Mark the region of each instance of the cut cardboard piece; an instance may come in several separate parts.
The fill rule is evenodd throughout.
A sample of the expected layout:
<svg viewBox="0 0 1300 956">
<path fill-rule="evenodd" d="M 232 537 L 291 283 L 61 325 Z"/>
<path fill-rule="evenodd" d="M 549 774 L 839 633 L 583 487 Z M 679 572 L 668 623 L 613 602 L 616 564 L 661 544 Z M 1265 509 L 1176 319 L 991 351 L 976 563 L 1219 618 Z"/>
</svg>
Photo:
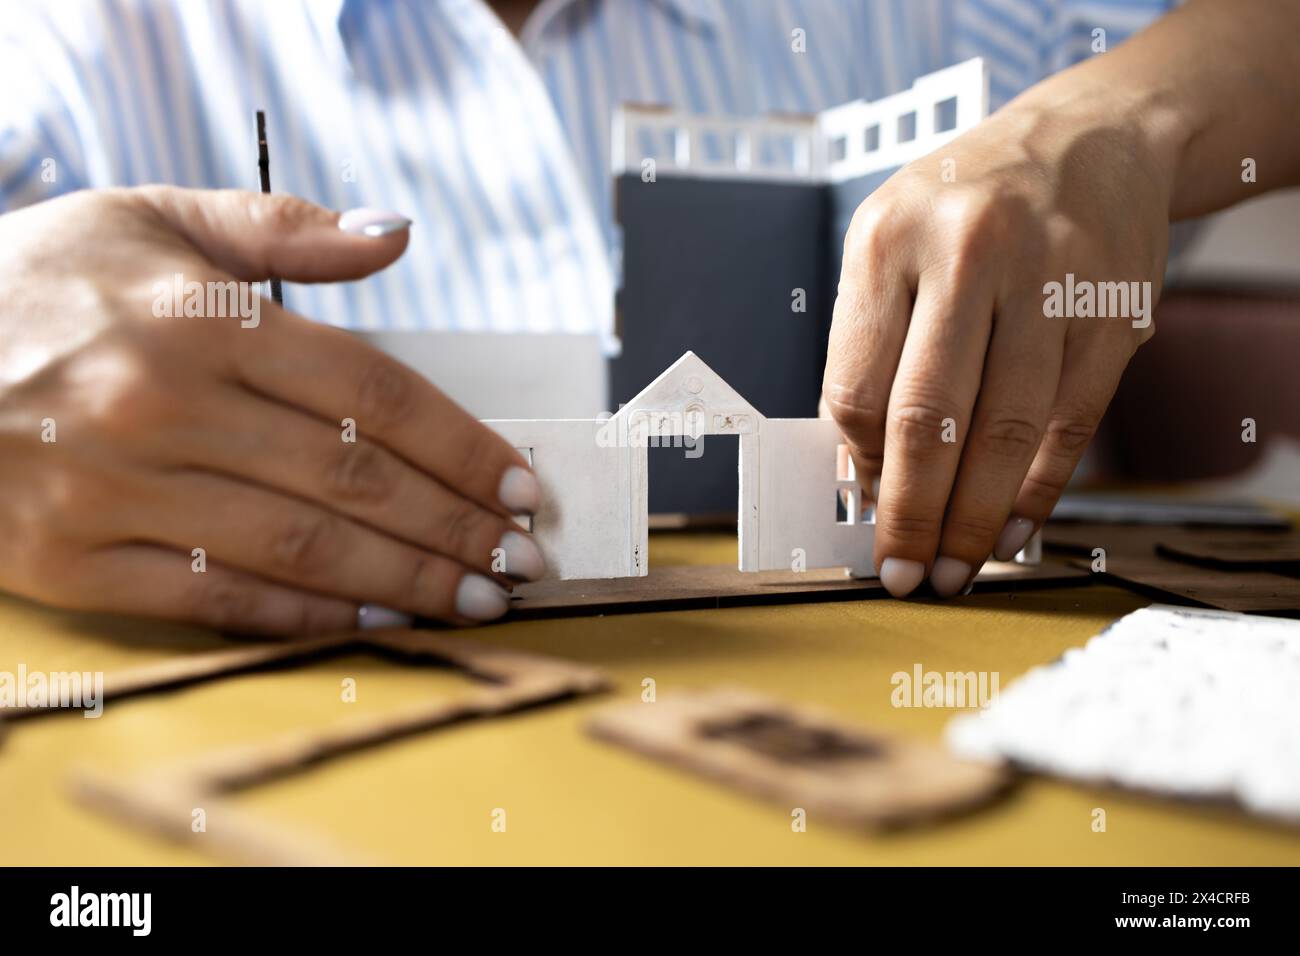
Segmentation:
<svg viewBox="0 0 1300 956">
<path fill-rule="evenodd" d="M 803 808 L 810 820 L 824 819 L 850 826 L 890 828 L 957 813 L 990 801 L 1008 786 L 1012 778 L 1001 764 L 961 761 L 934 747 L 848 725 L 818 713 L 734 687 L 664 695 L 656 701 L 626 704 L 600 712 L 587 725 L 592 735 L 725 783 L 741 791 L 782 805 L 790 812 Z"/>
<path fill-rule="evenodd" d="M 1168 600 L 1174 598 L 1183 603 L 1228 611 L 1294 616 L 1300 613 L 1300 579 L 1255 569 L 1227 571 L 1142 554 L 1108 554 L 1104 571 L 1100 575 L 1142 593 Z M 1091 560 L 1080 558 L 1068 562 L 1082 569 L 1091 569 Z"/>
<path fill-rule="evenodd" d="M 889 598 L 888 593 L 878 579 L 859 579 L 846 576 L 842 569 L 815 569 L 804 572 L 772 571 L 740 575 L 731 566 L 671 566 L 654 570 L 648 579 L 618 578 L 577 582 L 546 580 L 516 586 L 511 597 L 511 617 L 517 619 L 546 618 L 799 603 L 812 603 Z M 1048 559 L 1037 565 L 988 561 L 975 578 L 973 593 L 1005 593 L 1010 590 L 1087 585 L 1093 576 L 1089 571 Z"/>
<path fill-rule="evenodd" d="M 1155 550 L 1161 555 L 1226 570 L 1253 568 L 1271 570 L 1300 577 L 1300 534 L 1289 532 L 1260 534 L 1233 534 L 1209 538 L 1199 535 L 1187 535 L 1172 539 L 1160 538 Z"/>
<path fill-rule="evenodd" d="M 1149 493 L 1126 493 L 1076 491 L 1063 494 L 1052 512 L 1051 521 L 1062 528 L 1067 523 L 1075 522 L 1090 526 L 1102 525 L 1125 526 L 1166 526 L 1290 530 L 1290 521 L 1282 514 L 1253 502 L 1218 498 L 1187 497 L 1181 494 L 1173 496 L 1160 496 Z"/>
<path fill-rule="evenodd" d="M 1049 523 L 1043 533 L 1047 547 L 1079 555 L 1066 563 L 1091 572 L 1137 592 L 1170 601 L 1230 611 L 1292 615 L 1300 614 L 1300 578 L 1296 558 L 1296 533 L 1269 529 L 1208 528 L 1186 529 L 1144 527 L 1135 525 Z"/>
<path fill-rule="evenodd" d="M 85 770 L 73 777 L 73 796 L 91 808 L 135 826 L 235 862 L 262 865 L 318 865 L 362 862 L 324 840 L 259 818 L 228 800 L 229 795 L 365 748 L 470 720 L 484 719 L 603 690 L 608 686 L 603 672 L 589 666 L 522 652 L 474 639 L 416 630 L 379 630 L 306 641 L 203 654 L 111 675 L 105 681 L 106 697 L 146 693 L 297 662 L 320 655 L 370 650 L 426 665 L 449 666 L 482 683 L 459 696 L 434 699 L 384 715 L 355 718 L 324 728 L 299 731 L 123 776 Z M 194 809 L 202 808 L 209 826 L 194 830 Z"/>
<path fill-rule="evenodd" d="M 670 445 L 706 452 L 708 436 L 737 436 L 739 461 L 738 524 L 739 570 L 747 572 L 845 568 L 855 577 L 873 576 L 874 515 L 862 500 L 862 489 L 851 468 L 841 471 L 843 438 L 834 422 L 827 419 L 767 419 L 693 352 L 687 352 L 610 418 L 587 420 L 489 420 L 485 422 L 526 455 L 542 487 L 542 506 L 528 524 L 547 564 L 547 576 L 564 580 L 646 576 L 648 572 L 648 448 Z"/>
<path fill-rule="evenodd" d="M 116 701 L 133 696 L 175 689 L 219 678 L 289 666 L 366 646 L 368 638 L 349 632 L 259 644 L 245 644 L 227 649 L 185 655 L 104 675 L 102 702 Z M 49 716 L 64 712 L 57 708 L 16 706 L 0 708 L 0 730 L 7 724 L 27 718 Z"/>
</svg>

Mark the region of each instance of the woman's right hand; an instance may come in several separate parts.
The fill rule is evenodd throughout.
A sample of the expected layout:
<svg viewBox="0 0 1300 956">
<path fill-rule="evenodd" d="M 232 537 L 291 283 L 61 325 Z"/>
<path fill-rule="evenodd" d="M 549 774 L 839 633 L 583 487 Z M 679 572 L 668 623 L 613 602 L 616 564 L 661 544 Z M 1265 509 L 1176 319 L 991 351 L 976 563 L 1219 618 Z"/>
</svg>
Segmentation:
<svg viewBox="0 0 1300 956">
<path fill-rule="evenodd" d="M 539 485 L 520 454 L 413 371 L 347 334 L 288 312 L 244 285 L 275 275 L 298 283 L 357 279 L 387 266 L 405 251 L 406 220 L 367 211 L 340 215 L 287 196 L 148 187 L 76 193 L 0 217 L 0 536 L 0 588 L 60 607 L 173 618 L 233 631 L 281 635 L 353 627 L 363 601 L 460 625 L 497 618 L 509 607 L 502 581 L 537 578 L 544 568 L 539 550 L 510 516 L 539 507 Z M 254 306 L 226 317 L 184 315 L 184 299 L 172 302 L 177 277 L 206 291 L 243 293 L 222 303 Z"/>
</svg>

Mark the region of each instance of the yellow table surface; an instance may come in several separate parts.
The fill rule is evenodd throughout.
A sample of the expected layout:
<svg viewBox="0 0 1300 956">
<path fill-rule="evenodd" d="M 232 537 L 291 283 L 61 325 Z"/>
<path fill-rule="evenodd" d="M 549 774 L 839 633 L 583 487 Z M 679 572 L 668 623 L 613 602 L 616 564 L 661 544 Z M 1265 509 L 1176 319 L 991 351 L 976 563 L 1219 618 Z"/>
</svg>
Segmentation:
<svg viewBox="0 0 1300 956">
<path fill-rule="evenodd" d="M 475 631 L 482 640 L 598 665 L 614 679 L 612 692 L 509 717 L 432 732 L 345 757 L 234 798 L 263 817 L 325 838 L 363 860 L 404 864 L 1300 864 L 1300 832 L 1228 810 L 1030 777 L 1002 803 L 943 824 L 886 835 L 863 834 L 809 819 L 806 833 L 792 832 L 788 811 L 589 737 L 581 726 L 594 709 L 640 698 L 642 679 L 652 677 L 661 696 L 677 688 L 735 684 L 837 713 L 845 719 L 920 739 L 938 740 L 953 710 L 893 708 L 890 679 L 896 671 L 998 671 L 1002 684 L 1084 642 L 1115 618 L 1151 602 L 1114 587 L 1098 585 L 971 597 L 952 603 L 879 600 L 512 622 Z M 124 772 L 306 726 L 320 726 L 468 686 L 455 675 L 358 655 L 109 704 L 98 721 L 67 712 L 17 723 L 0 746 L 0 862 L 7 864 L 202 864 L 215 857 L 135 832 L 72 802 L 67 781 L 78 767 Z M 0 671 L 114 670 L 229 644 L 201 629 L 57 612 L 0 595 Z M 651 565 L 734 562 L 734 537 L 671 535 L 652 539 Z M 357 702 L 342 703 L 339 686 L 346 676 L 357 679 Z M 1093 809 L 1106 810 L 1107 832 L 1092 831 Z M 507 832 L 492 832 L 492 813 L 506 809 Z"/>
</svg>

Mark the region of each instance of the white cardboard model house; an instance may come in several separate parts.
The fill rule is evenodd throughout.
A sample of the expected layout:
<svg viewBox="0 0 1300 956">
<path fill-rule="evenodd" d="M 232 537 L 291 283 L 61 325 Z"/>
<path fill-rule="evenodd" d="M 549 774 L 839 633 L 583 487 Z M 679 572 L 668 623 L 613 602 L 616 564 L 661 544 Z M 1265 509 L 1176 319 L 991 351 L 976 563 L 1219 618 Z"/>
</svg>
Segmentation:
<svg viewBox="0 0 1300 956">
<path fill-rule="evenodd" d="M 976 57 L 916 78 L 911 87 L 875 100 L 853 100 L 813 114 L 751 117 L 706 116 L 656 105 L 624 103 L 613 114 L 611 164 L 614 177 L 630 172 L 643 175 L 646 161 L 653 158 L 657 175 L 723 179 L 749 179 L 836 184 L 895 169 L 942 146 L 975 126 L 989 114 L 989 77 L 984 59 Z M 702 147 L 709 137 L 728 147 L 711 156 Z M 759 145 L 779 142 L 787 147 L 765 156 Z"/>
<path fill-rule="evenodd" d="M 531 531 L 546 560 L 550 577 L 568 579 L 644 576 L 648 570 L 648 449 L 681 444 L 708 454 L 707 436 L 737 435 L 739 450 L 739 570 L 748 571 L 846 567 L 855 576 L 871 576 L 874 526 L 861 508 L 861 491 L 848 458 L 839 451 L 844 439 L 830 419 L 767 419 L 692 352 L 685 354 L 612 417 L 588 420 L 490 420 L 486 423 L 526 454 L 543 488 L 543 506 L 531 520 Z M 711 453 L 731 454 L 730 442 Z"/>
<path fill-rule="evenodd" d="M 724 435 L 739 436 L 739 570 L 752 571 L 843 567 L 857 577 L 873 576 L 874 513 L 862 508 L 862 494 L 837 426 L 828 419 L 768 419 L 691 351 L 686 353 L 612 417 L 587 420 L 489 420 L 485 421 L 527 456 L 543 488 L 543 505 L 528 525 L 547 562 L 549 578 L 572 579 L 642 576 L 648 573 L 648 449 Z M 973 59 L 918 78 L 911 88 L 878 100 L 849 102 L 810 117 L 741 119 L 697 116 L 656 107 L 624 106 L 614 115 L 612 161 L 614 178 L 642 167 L 645 143 L 672 142 L 671 155 L 656 157 L 660 173 L 671 176 L 812 181 L 845 190 L 845 201 L 861 200 L 848 187 L 874 188 L 874 178 L 935 149 L 977 124 L 988 112 L 988 76 L 983 60 Z M 756 144 L 771 136 L 790 140 L 789 166 L 765 162 Z M 708 135 L 733 146 L 716 160 L 697 147 Z M 1035 535 L 1016 561 L 1038 562 L 1039 536 Z M 705 453 L 731 455 L 731 442 Z"/>
</svg>

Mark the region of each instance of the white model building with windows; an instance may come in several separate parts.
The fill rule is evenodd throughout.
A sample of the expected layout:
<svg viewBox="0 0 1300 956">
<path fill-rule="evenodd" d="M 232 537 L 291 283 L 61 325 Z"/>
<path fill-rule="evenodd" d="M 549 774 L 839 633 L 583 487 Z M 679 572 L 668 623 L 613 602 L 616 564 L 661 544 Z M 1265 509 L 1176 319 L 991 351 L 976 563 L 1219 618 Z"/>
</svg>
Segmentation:
<svg viewBox="0 0 1300 956">
<path fill-rule="evenodd" d="M 936 149 L 977 125 L 988 113 L 988 74 L 983 58 L 973 58 L 917 78 L 911 87 L 873 101 L 855 100 L 812 114 L 747 118 L 702 116 L 651 105 L 624 104 L 614 113 L 612 126 L 611 170 L 615 178 L 627 173 L 642 173 L 646 161 L 653 158 L 656 174 L 704 178 L 840 183 L 895 169 Z"/>
<path fill-rule="evenodd" d="M 861 489 L 837 426 L 830 419 L 767 418 L 690 350 L 612 416 L 595 419 L 486 421 L 527 456 L 543 488 L 543 506 L 527 523 L 554 579 L 590 579 L 648 574 L 648 448 L 673 445 L 708 454 L 708 436 L 738 436 L 738 496 L 739 570 L 752 571 L 845 567 L 853 576 L 873 576 L 874 510 L 863 507 Z M 763 180 L 810 183 L 830 189 L 835 203 L 847 210 L 894 169 L 945 144 L 983 120 L 988 108 L 988 80 L 984 62 L 975 58 L 917 79 L 912 87 L 876 101 L 855 101 L 809 116 L 740 119 L 696 116 L 655 107 L 624 105 L 613 117 L 611 159 L 615 182 L 629 177 L 647 181 L 646 163 L 666 179 Z M 1037 535 L 1021 558 L 1036 564 Z M 706 295 L 700 311 L 714 315 Z"/>
</svg>

